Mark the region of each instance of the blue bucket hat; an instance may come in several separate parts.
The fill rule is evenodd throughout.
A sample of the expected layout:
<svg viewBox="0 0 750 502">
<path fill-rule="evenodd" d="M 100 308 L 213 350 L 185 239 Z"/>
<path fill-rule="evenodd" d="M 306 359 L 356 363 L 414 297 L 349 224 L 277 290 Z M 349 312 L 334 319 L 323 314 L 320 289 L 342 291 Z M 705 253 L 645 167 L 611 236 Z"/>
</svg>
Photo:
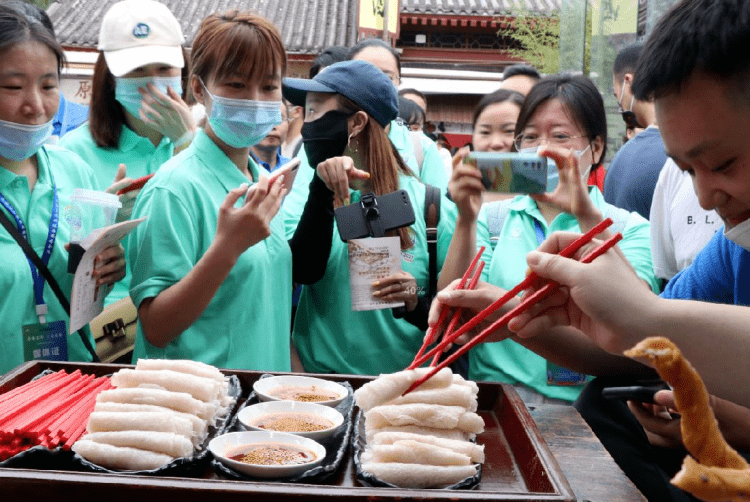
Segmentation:
<svg viewBox="0 0 750 502">
<path fill-rule="evenodd" d="M 284 97 L 293 104 L 304 107 L 307 92 L 338 93 L 347 98 L 357 105 L 382 126 L 386 127 L 398 115 L 398 104 L 396 88 L 388 77 L 380 70 L 369 62 L 358 60 L 351 60 L 339 62 L 324 68 L 312 80 L 308 79 L 284 78 L 282 86 L 282 92 Z"/>
</svg>

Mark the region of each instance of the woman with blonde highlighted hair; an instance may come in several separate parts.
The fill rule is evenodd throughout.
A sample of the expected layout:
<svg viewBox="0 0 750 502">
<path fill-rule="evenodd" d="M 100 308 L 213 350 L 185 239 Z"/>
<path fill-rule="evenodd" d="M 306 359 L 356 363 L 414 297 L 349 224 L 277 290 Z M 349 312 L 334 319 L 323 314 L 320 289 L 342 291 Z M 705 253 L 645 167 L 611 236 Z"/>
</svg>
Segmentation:
<svg viewBox="0 0 750 502">
<path fill-rule="evenodd" d="M 332 195 L 329 207 L 333 213 L 334 197 L 337 205 L 359 202 L 364 194 L 384 195 L 402 189 L 407 192 L 415 214 L 415 223 L 386 234 L 399 237 L 401 271 L 376 280 L 371 287 L 372 299 L 403 303 L 406 314 L 401 319 L 390 309 L 352 311 L 348 245 L 339 239 L 333 239 L 323 279 L 303 288 L 294 323 L 293 340 L 305 369 L 310 372 L 369 374 L 387 373 L 403 369 L 413 359 L 422 341 L 429 302 L 429 260 L 425 215 L 425 187 L 406 165 L 389 139 L 385 128 L 397 115 L 397 100 L 395 87 L 384 73 L 369 62 L 354 60 L 334 64 L 321 71 L 313 80 L 284 79 L 284 97 L 295 105 L 306 106 L 302 135 L 309 164 L 317 171 L 310 185 L 309 205 L 315 198 L 313 192 L 322 184 Z M 450 242 L 455 221 L 455 207 L 445 196 L 440 196 L 440 217 L 437 229 L 437 270 L 441 267 Z"/>
</svg>

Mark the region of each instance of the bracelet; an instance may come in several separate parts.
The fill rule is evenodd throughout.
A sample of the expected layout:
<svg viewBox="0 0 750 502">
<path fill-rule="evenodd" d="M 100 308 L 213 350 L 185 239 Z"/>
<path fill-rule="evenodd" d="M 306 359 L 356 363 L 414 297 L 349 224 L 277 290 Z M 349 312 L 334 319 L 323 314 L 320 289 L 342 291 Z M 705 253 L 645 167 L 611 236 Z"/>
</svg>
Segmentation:
<svg viewBox="0 0 750 502">
<path fill-rule="evenodd" d="M 180 149 L 188 145 L 193 139 L 195 135 L 194 131 L 188 130 L 179 138 L 175 141 L 173 143 L 175 149 Z"/>
</svg>

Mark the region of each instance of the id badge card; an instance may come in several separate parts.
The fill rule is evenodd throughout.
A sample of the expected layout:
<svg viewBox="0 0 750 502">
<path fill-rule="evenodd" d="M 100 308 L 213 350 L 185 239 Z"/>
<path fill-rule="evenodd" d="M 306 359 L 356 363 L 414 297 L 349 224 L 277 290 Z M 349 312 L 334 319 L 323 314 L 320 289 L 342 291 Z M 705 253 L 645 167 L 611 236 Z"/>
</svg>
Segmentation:
<svg viewBox="0 0 750 502">
<path fill-rule="evenodd" d="M 24 360 L 28 361 L 36 359 L 40 359 L 60 361 L 68 361 L 66 322 L 61 320 L 44 324 L 37 323 L 22 326 L 22 331 L 24 351 Z"/>
<path fill-rule="evenodd" d="M 575 386 L 584 385 L 588 380 L 588 375 L 575 372 L 559 366 L 547 361 L 547 385 L 564 386 Z"/>
</svg>

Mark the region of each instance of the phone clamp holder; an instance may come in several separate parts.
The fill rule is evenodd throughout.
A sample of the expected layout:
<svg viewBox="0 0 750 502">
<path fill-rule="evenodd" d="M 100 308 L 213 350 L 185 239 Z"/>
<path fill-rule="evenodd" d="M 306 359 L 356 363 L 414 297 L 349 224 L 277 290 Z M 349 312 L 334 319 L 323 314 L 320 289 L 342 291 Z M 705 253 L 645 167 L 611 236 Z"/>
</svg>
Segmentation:
<svg viewBox="0 0 750 502">
<path fill-rule="evenodd" d="M 362 195 L 360 203 L 369 234 L 372 237 L 385 237 L 385 232 L 380 222 L 380 218 L 381 214 L 378 205 L 378 201 L 373 193 L 369 193 Z"/>
</svg>

